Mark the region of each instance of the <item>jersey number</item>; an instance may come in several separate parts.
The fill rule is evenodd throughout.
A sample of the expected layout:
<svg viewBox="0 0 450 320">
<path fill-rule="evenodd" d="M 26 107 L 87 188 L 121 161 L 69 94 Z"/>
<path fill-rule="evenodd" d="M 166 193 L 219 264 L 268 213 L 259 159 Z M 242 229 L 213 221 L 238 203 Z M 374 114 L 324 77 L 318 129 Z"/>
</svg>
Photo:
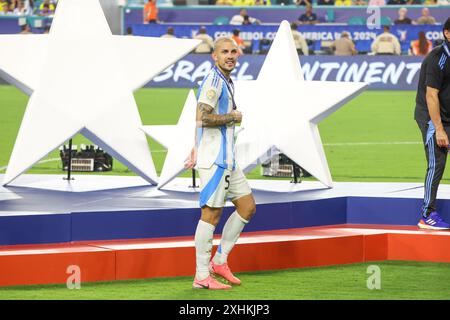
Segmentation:
<svg viewBox="0 0 450 320">
<path fill-rule="evenodd" d="M 229 182 L 230 175 L 226 175 L 225 178 L 225 182 L 227 183 L 227 187 L 226 185 L 225 190 L 228 190 L 230 185 L 230 180 Z"/>
</svg>

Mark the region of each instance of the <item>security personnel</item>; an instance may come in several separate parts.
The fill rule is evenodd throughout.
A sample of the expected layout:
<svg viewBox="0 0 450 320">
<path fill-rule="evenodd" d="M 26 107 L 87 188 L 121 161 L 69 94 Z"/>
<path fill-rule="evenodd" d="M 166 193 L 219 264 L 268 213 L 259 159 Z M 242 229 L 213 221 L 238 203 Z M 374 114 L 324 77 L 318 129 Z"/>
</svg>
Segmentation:
<svg viewBox="0 0 450 320">
<path fill-rule="evenodd" d="M 421 213 L 422 217 L 418 225 L 422 229 L 443 230 L 450 229 L 450 225 L 444 221 L 436 211 L 435 203 L 438 187 L 444 171 L 448 152 L 450 147 L 449 143 L 450 129 L 450 18 L 448 18 L 445 23 L 443 28 L 444 40 L 443 44 L 437 47 L 430 52 L 422 62 L 419 81 L 416 98 L 415 118 L 422 133 L 426 156 L 428 163 L 424 190 L 425 190 L 423 206 Z"/>
</svg>

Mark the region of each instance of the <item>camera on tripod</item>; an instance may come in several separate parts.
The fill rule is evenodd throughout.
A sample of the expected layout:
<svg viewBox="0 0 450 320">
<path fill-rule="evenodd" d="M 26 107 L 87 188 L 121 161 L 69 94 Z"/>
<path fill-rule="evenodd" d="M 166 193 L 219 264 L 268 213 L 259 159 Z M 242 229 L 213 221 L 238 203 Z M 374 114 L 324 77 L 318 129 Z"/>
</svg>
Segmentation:
<svg viewBox="0 0 450 320">
<path fill-rule="evenodd" d="M 274 177 L 289 177 L 293 178 L 293 183 L 301 182 L 301 177 L 308 177 L 312 175 L 302 168 L 285 155 L 281 153 L 274 156 L 270 159 L 262 164 L 261 169 L 261 173 L 263 176 Z M 300 181 L 297 180 L 300 179 Z"/>
<path fill-rule="evenodd" d="M 111 171 L 113 167 L 113 160 L 112 156 L 107 153 L 99 147 L 95 145 L 86 145 L 82 144 L 79 151 L 77 146 L 73 145 L 71 151 L 69 145 L 63 145 L 60 149 L 60 156 L 61 158 L 63 171 L 67 171 L 69 168 L 70 151 L 71 153 L 71 171 L 78 172 L 102 172 Z"/>
</svg>

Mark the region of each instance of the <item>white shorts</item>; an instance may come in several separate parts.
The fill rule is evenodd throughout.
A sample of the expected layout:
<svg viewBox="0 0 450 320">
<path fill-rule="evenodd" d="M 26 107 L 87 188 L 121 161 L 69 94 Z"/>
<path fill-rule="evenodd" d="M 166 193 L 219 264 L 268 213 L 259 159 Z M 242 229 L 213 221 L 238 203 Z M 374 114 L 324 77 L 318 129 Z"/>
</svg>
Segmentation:
<svg viewBox="0 0 450 320">
<path fill-rule="evenodd" d="M 235 200 L 241 197 L 252 193 L 245 176 L 240 168 L 236 167 L 235 170 L 228 170 L 214 164 L 210 169 L 198 169 L 201 182 L 201 190 L 199 203 L 201 207 L 207 206 L 213 208 L 219 208 L 224 207 L 227 199 Z"/>
</svg>

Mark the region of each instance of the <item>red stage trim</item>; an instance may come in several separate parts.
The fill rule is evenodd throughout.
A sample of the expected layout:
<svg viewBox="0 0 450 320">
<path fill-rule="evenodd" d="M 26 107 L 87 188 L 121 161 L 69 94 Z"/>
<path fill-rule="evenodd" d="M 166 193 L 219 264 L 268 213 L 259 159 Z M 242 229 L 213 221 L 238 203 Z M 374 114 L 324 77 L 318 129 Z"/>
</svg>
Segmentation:
<svg viewBox="0 0 450 320">
<path fill-rule="evenodd" d="M 230 265 L 235 272 L 324 266 L 372 261 L 395 260 L 408 260 L 450 263 L 450 231 L 421 231 L 414 227 L 383 226 L 377 225 L 336 225 L 330 226 L 243 233 L 229 260 Z M 0 286 L 60 283 L 66 283 L 69 276 L 66 269 L 71 265 L 78 265 L 81 270 L 81 281 L 85 282 L 180 276 L 192 276 L 195 271 L 195 253 L 193 237 L 82 242 L 67 244 L 4 246 L 0 248 Z M 215 237 L 216 246 L 220 237 Z"/>
</svg>

